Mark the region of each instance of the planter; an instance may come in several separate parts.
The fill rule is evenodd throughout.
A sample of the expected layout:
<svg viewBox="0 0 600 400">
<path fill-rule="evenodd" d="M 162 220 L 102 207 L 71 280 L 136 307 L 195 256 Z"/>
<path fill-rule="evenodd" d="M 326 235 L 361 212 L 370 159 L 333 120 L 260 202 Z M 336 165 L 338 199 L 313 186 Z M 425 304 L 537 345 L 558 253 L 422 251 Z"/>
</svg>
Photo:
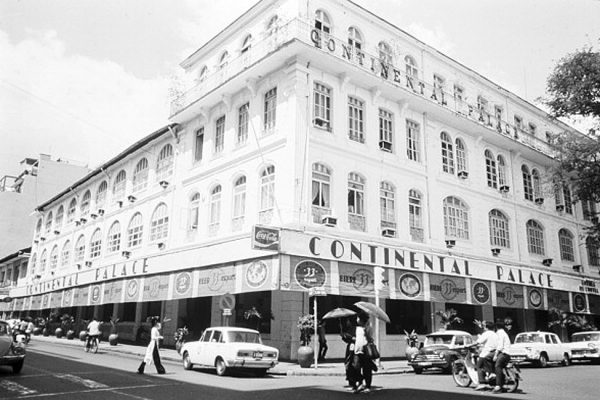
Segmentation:
<svg viewBox="0 0 600 400">
<path fill-rule="evenodd" d="M 69 329 L 66 334 L 67 341 L 68 340 L 73 340 L 75 336 L 75 331 L 71 329 Z"/>
<path fill-rule="evenodd" d="M 55 332 L 55 336 L 58 338 L 62 338 L 63 334 L 63 332 L 62 328 L 56 328 Z"/>
<path fill-rule="evenodd" d="M 36 336 L 41 334 L 42 333 L 42 329 L 39 327 L 35 327 L 33 330 L 32 334 Z"/>
<path fill-rule="evenodd" d="M 79 337 L 80 341 L 85 341 L 87 337 L 87 331 L 85 330 L 81 330 L 79 334 Z"/>
<path fill-rule="evenodd" d="M 109 335 L 108 340 L 110 345 L 112 346 L 116 346 L 118 343 L 118 335 L 117 333 L 113 333 Z"/>
<path fill-rule="evenodd" d="M 301 368 L 310 368 L 314 361 L 314 350 L 312 347 L 308 346 L 300 346 L 298 349 L 298 362 Z"/>
<path fill-rule="evenodd" d="M 42 335 L 47 337 L 48 335 L 49 337 L 49 329 L 47 328 L 43 328 L 42 331 Z"/>
</svg>

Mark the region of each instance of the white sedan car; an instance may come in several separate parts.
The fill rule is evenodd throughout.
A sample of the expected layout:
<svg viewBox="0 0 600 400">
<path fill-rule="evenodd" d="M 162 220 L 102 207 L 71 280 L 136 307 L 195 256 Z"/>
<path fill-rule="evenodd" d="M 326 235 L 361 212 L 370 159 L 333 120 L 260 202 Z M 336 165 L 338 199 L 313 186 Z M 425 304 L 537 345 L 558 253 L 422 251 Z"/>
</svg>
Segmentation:
<svg viewBox="0 0 600 400">
<path fill-rule="evenodd" d="M 264 376 L 267 370 L 277 365 L 279 352 L 276 348 L 263 345 L 258 331 L 249 329 L 233 327 L 212 327 L 206 329 L 198 341 L 184 343 L 181 350 L 184 368 L 188 370 L 195 366 L 207 368 L 216 368 L 217 375 L 222 376 L 232 369 L 250 369 L 258 376 Z"/>
<path fill-rule="evenodd" d="M 572 359 L 577 361 L 582 360 L 590 360 L 595 363 L 600 363 L 600 331 L 589 331 L 587 332 L 582 332 L 574 333 L 571 338 L 571 343 L 567 343 L 572 352 Z"/>
<path fill-rule="evenodd" d="M 514 344 L 511 345 L 510 350 L 511 360 L 518 363 L 534 363 L 541 367 L 545 367 L 550 363 L 560 362 L 565 366 L 570 364 L 571 358 L 571 350 L 567 344 L 561 342 L 560 338 L 555 333 L 537 331 L 535 332 L 526 332 L 520 333 L 516 336 Z"/>
</svg>

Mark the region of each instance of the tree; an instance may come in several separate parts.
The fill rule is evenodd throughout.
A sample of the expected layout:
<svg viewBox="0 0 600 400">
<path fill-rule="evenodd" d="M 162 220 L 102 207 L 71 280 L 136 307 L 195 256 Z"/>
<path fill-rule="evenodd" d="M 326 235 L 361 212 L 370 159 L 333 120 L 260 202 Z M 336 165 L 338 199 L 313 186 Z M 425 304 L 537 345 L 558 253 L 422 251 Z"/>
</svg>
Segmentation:
<svg viewBox="0 0 600 400">
<path fill-rule="evenodd" d="M 586 135 L 577 135 L 572 132 L 562 132 L 555 137 L 554 143 L 558 151 L 557 161 L 559 165 L 554 169 L 555 181 L 570 182 L 573 189 L 573 196 L 575 200 L 594 203 L 600 202 L 600 141 L 598 135 L 600 131 L 600 52 L 596 51 L 591 47 L 578 50 L 562 58 L 557 64 L 547 81 L 547 93 L 549 97 L 542 100 L 545 105 L 549 107 L 552 115 L 556 117 L 567 117 L 571 118 L 582 117 L 590 119 L 593 126 Z M 600 222 L 597 217 L 599 212 L 591 210 L 588 216 L 592 223 L 586 229 L 592 245 L 600 246 Z"/>
</svg>

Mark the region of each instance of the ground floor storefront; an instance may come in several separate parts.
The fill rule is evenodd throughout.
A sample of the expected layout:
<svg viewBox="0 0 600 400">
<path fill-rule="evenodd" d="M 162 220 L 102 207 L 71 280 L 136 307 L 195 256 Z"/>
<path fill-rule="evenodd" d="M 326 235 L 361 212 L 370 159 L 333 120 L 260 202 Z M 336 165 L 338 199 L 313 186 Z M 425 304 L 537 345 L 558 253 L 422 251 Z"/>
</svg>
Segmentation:
<svg viewBox="0 0 600 400">
<path fill-rule="evenodd" d="M 187 340 L 197 339 L 206 327 L 226 324 L 259 329 L 266 343 L 279 348 L 282 359 L 295 359 L 299 344 L 298 317 L 313 312 L 314 299 L 309 296 L 318 288 L 317 313 L 319 317 L 337 307 L 351 308 L 355 302 L 363 300 L 375 302 L 389 315 L 391 323 L 379 325 L 380 350 L 384 357 L 403 357 L 406 345 L 404 333 L 414 330 L 421 335 L 442 328 L 437 312 L 453 308 L 464 323 L 452 327 L 478 334 L 474 321 L 510 318 L 513 322 L 509 335 L 531 330 L 548 330 L 549 308 L 583 316 L 600 326 L 599 281 L 529 267 L 426 252 L 299 231 L 271 229 L 270 243 L 256 243 L 257 230 L 251 237 L 222 249 L 212 247 L 210 258 L 200 249 L 183 250 L 156 257 L 103 266 L 78 275 L 40 282 L 12 293 L 13 301 L 2 305 L 0 313 L 5 317 L 72 315 L 81 330 L 84 321 L 95 317 L 104 321 L 119 318 L 117 329 L 122 340 L 143 342 L 147 340 L 149 316 L 159 316 L 164 320 L 163 329 L 166 345 L 174 345 L 173 334 L 177 328 L 187 326 L 191 333 Z M 331 358 L 342 358 L 346 345 L 339 339 L 340 320 L 328 320 L 325 326 Z M 215 262 L 221 252 L 223 262 Z"/>
</svg>

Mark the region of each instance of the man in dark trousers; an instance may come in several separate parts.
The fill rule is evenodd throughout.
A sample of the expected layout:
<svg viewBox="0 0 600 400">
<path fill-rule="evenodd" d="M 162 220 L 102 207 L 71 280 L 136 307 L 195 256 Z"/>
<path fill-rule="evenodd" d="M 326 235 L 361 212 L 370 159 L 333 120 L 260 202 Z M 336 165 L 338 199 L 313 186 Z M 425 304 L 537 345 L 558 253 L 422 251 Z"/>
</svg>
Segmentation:
<svg viewBox="0 0 600 400">
<path fill-rule="evenodd" d="M 323 361 L 325 358 L 328 349 L 326 337 L 325 332 L 325 328 L 324 323 L 322 320 L 318 322 L 317 332 L 319 344 L 319 348 L 318 361 Z"/>
</svg>

